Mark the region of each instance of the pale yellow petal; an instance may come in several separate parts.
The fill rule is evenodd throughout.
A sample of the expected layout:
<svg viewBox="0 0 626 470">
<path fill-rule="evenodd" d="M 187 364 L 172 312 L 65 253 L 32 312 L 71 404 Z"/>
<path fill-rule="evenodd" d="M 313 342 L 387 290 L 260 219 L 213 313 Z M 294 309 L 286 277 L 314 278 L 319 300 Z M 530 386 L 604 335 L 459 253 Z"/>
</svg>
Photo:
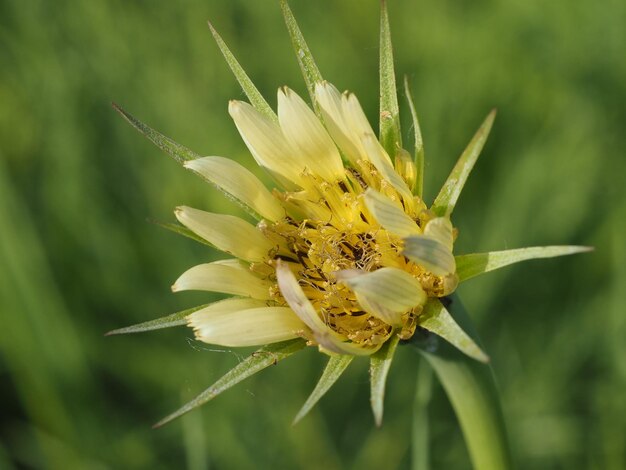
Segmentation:
<svg viewBox="0 0 626 470">
<path fill-rule="evenodd" d="M 179 222 L 213 245 L 218 249 L 248 261 L 262 261 L 268 258 L 268 253 L 276 247 L 253 225 L 235 216 L 211 213 L 187 207 L 181 206 L 176 209 L 175 214 Z"/>
<path fill-rule="evenodd" d="M 456 271 L 456 264 L 455 259 L 452 253 L 453 243 L 453 227 L 448 217 L 437 217 L 429 221 L 425 226 L 423 235 L 417 235 L 405 238 L 405 242 L 404 253 L 408 258 L 421 265 L 434 274 L 440 276 L 446 276 Z"/>
<path fill-rule="evenodd" d="M 421 233 L 420 229 L 414 220 L 410 217 L 395 203 L 390 199 L 382 194 L 370 188 L 365 193 L 364 198 L 365 204 L 368 210 L 371 214 L 381 226 L 390 232 L 400 237 L 404 237 Z"/>
<path fill-rule="evenodd" d="M 195 171 L 237 201 L 250 208 L 262 217 L 272 221 L 277 221 L 284 217 L 285 213 L 279 202 L 255 175 L 238 163 L 233 160 L 221 157 L 213 156 L 186 161 L 184 164 L 185 167 Z"/>
<path fill-rule="evenodd" d="M 362 134 L 361 140 L 370 160 L 383 177 L 403 198 L 405 203 L 411 208 L 413 201 L 413 196 L 406 183 L 396 171 L 390 161 L 389 157 L 382 146 L 373 133 Z"/>
<path fill-rule="evenodd" d="M 322 348 L 330 352 L 340 354 L 369 355 L 380 348 L 364 348 L 352 343 L 346 341 L 323 322 L 313 306 L 304 293 L 297 280 L 287 264 L 277 261 L 276 273 L 278 282 L 281 293 L 289 305 L 300 319 L 310 328 L 313 334 L 314 338 Z"/>
<path fill-rule="evenodd" d="M 268 169 L 272 174 L 276 174 L 289 181 L 299 185 L 302 181 L 301 176 L 304 169 L 303 159 L 299 159 L 293 148 L 286 139 L 279 125 L 259 112 L 247 103 L 239 101 L 231 101 L 229 105 L 229 111 L 242 138 L 258 164 Z"/>
<path fill-rule="evenodd" d="M 403 179 L 412 192 L 417 182 L 417 168 L 415 164 L 414 159 L 405 149 L 398 149 L 394 161 L 394 169 Z"/>
<path fill-rule="evenodd" d="M 301 159 L 306 166 L 315 174 L 330 182 L 344 179 L 344 169 L 338 149 L 317 117 L 304 101 L 295 92 L 285 87 L 278 91 L 278 115 L 280 125 L 285 136 L 289 142 L 298 152 L 293 158 Z"/>
<path fill-rule="evenodd" d="M 427 270 L 438 276 L 445 276 L 455 272 L 455 259 L 450 250 L 440 242 L 432 238 L 420 235 L 415 235 L 404 239 L 405 246 L 403 252 L 409 259 L 422 266 Z"/>
<path fill-rule="evenodd" d="M 447 217 L 437 217 L 429 221 L 424 229 L 424 235 L 438 241 L 448 248 L 451 251 L 453 247 L 453 228 L 450 219 Z"/>
<path fill-rule="evenodd" d="M 342 97 L 338 90 L 331 84 L 327 82 L 321 82 L 316 84 L 315 93 L 316 100 L 321 110 L 325 125 L 329 133 L 348 160 L 355 166 L 357 161 L 363 159 L 368 160 L 359 138 L 353 132 L 351 127 L 345 119 L 342 102 Z"/>
<path fill-rule="evenodd" d="M 356 96 L 351 93 L 344 93 L 342 97 L 342 109 L 346 122 L 350 129 L 353 136 L 360 141 L 367 135 L 375 136 L 374 132 Z M 382 153 L 389 163 L 391 166 L 391 161 L 389 157 L 386 153 Z M 372 157 L 365 148 L 369 160 Z"/>
<path fill-rule="evenodd" d="M 360 305 L 369 313 L 390 325 L 397 326 L 402 325 L 402 314 L 424 304 L 427 298 L 418 280 L 406 272 L 396 268 L 386 267 L 369 273 L 357 270 L 341 271 L 337 273 L 337 278 L 353 290 Z"/>
<path fill-rule="evenodd" d="M 193 327 L 197 339 L 206 343 L 232 347 L 263 345 L 283 341 L 297 337 L 306 327 L 289 307 L 268 307 L 261 302 L 247 299 L 233 299 L 231 300 L 217 303 L 194 313 L 188 317 L 188 325 Z"/>
<path fill-rule="evenodd" d="M 216 262 L 194 266 L 181 275 L 176 281 L 172 287 L 173 292 L 192 290 L 199 290 L 251 297 L 256 299 L 267 300 L 271 298 L 270 289 L 273 285 L 270 281 L 261 279 L 254 275 L 246 267 L 232 263 L 226 264 Z"/>
</svg>

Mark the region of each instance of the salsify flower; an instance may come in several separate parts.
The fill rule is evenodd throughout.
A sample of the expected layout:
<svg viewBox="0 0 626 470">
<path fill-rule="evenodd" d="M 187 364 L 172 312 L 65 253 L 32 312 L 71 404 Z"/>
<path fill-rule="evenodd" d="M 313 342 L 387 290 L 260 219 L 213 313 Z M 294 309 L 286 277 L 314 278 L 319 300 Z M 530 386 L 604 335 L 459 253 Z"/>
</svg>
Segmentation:
<svg viewBox="0 0 626 470">
<path fill-rule="evenodd" d="M 188 323 L 199 341 L 229 347 L 265 345 L 190 403 L 165 419 L 163 423 L 205 402 L 237 382 L 309 345 L 331 357 L 318 385 L 296 418 L 300 420 L 342 373 L 356 355 L 371 357 L 372 404 L 377 423 L 381 421 L 385 378 L 398 341 L 411 339 L 418 328 L 439 336 L 478 361 L 488 361 L 486 354 L 458 325 L 441 300 L 455 291 L 459 282 L 518 261 L 576 253 L 587 249 L 573 246 L 542 247 L 455 256 L 453 248 L 458 233 L 450 219 L 463 186 L 485 142 L 496 113 L 492 111 L 472 139 L 431 206 L 422 199 L 423 149 L 417 117 L 406 85 L 415 134 L 414 157 L 402 145 L 387 11 L 383 1 L 381 20 L 381 93 L 380 138 L 375 134 L 356 96 L 323 80 L 286 2 L 282 8 L 312 100 L 312 107 L 286 86 L 278 91 L 277 114 L 264 100 L 215 30 L 211 28 L 219 47 L 251 102 L 230 101 L 229 113 L 256 163 L 270 174 L 276 186 L 271 190 L 239 163 L 219 156 L 202 157 L 153 130 L 116 106 L 123 116 L 154 143 L 244 207 L 256 221 L 179 206 L 174 213 L 181 225 L 165 226 L 207 244 L 231 256 L 225 259 L 192 267 L 175 281 L 173 291 L 199 290 L 229 294 L 233 297 L 111 333 L 128 333 Z"/>
</svg>

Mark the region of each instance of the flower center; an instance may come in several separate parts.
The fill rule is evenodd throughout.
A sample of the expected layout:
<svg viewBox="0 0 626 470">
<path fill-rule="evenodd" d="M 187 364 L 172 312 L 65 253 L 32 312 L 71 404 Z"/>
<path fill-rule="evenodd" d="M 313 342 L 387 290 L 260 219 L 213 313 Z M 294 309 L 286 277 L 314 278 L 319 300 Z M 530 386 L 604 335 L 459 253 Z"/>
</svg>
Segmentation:
<svg viewBox="0 0 626 470">
<path fill-rule="evenodd" d="M 449 290 L 445 279 L 433 275 L 417 264 L 407 259 L 402 253 L 403 240 L 382 228 L 368 213 L 360 196 L 368 185 L 362 184 L 365 179 L 371 181 L 376 177 L 370 172 L 365 176 L 353 169 L 346 172 L 348 181 L 331 184 L 310 175 L 311 185 L 303 191 L 278 193 L 289 216 L 275 223 L 262 222 L 259 227 L 265 235 L 276 243 L 277 248 L 268 255 L 268 262 L 255 265 L 253 269 L 275 280 L 274 265 L 276 259 L 280 259 L 292 269 L 304 292 L 324 322 L 333 330 L 355 343 L 365 346 L 375 346 L 385 341 L 393 331 L 393 327 L 365 311 L 359 304 L 353 291 L 343 283 L 337 281 L 336 272 L 346 270 L 356 270 L 371 272 L 384 267 L 392 267 L 404 270 L 418 279 L 429 297 L 437 297 L 447 294 Z M 403 313 L 400 335 L 404 340 L 410 338 L 416 329 L 416 317 L 422 312 L 422 305 Z M 279 304 L 286 305 L 277 284 L 271 290 L 273 299 Z M 425 213 L 413 218 L 419 226 L 423 225 L 428 214 Z"/>
</svg>

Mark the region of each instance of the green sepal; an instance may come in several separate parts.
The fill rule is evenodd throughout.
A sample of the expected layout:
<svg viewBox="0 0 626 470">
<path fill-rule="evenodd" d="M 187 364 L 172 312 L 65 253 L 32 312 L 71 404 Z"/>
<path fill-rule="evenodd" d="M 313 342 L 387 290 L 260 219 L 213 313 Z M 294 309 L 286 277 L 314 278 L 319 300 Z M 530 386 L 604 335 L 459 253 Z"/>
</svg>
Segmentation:
<svg viewBox="0 0 626 470">
<path fill-rule="evenodd" d="M 186 317 L 191 314 L 210 305 L 211 304 L 205 304 L 178 312 L 156 319 L 107 332 L 105 336 L 125 334 L 138 333 L 172 327 L 186 325 Z"/>
<path fill-rule="evenodd" d="M 174 223 L 163 222 L 152 220 L 148 221 L 152 223 L 167 230 L 171 231 L 178 234 L 191 239 L 200 243 L 215 248 L 212 244 L 207 241 L 193 232 L 193 231 L 182 225 Z"/>
<path fill-rule="evenodd" d="M 381 0 L 380 33 L 380 58 L 379 71 L 380 93 L 380 140 L 383 147 L 393 159 L 398 149 L 402 147 L 402 142 L 398 101 L 397 96 L 396 81 L 394 67 L 393 53 L 386 0 Z"/>
<path fill-rule="evenodd" d="M 258 111 L 271 119 L 275 122 L 279 122 L 277 116 L 265 99 L 261 94 L 240 64 L 230 50 L 219 34 L 210 22 L 208 24 L 210 30 L 223 56 L 232 72 L 249 100 L 251 105 Z"/>
<path fill-rule="evenodd" d="M 308 413 L 322 397 L 332 386 L 344 372 L 355 356 L 349 355 L 332 355 L 329 359 L 320 379 L 312 392 L 294 419 L 292 424 L 295 425 L 308 414 Z"/>
<path fill-rule="evenodd" d="M 467 333 L 463 331 L 439 299 L 430 299 L 426 304 L 422 313 L 418 318 L 418 325 L 423 328 L 436 334 L 445 340 L 465 354 L 474 359 L 481 362 L 488 362 L 489 358 Z"/>
<path fill-rule="evenodd" d="M 210 387 L 195 398 L 173 413 L 169 415 L 154 425 L 153 427 L 157 428 L 206 403 L 225 391 L 247 378 L 264 369 L 290 356 L 296 352 L 304 348 L 306 344 L 305 340 L 299 338 L 292 340 L 268 345 L 263 347 L 255 352 L 224 375 Z"/>
<path fill-rule="evenodd" d="M 423 199 L 423 190 L 424 170 L 425 154 L 423 141 L 421 131 L 417 114 L 409 84 L 408 77 L 404 76 L 404 84 L 405 94 L 407 99 L 410 112 L 412 118 L 412 122 L 414 134 L 414 145 L 415 147 L 414 162 L 416 169 L 416 181 L 412 192 L 419 197 Z"/>
<path fill-rule="evenodd" d="M 322 76 L 317 66 L 308 46 L 293 14 L 286 0 L 281 0 L 281 7 L 284 18 L 300 68 L 306 84 L 310 97 L 315 109 L 317 115 L 321 115 L 319 108 L 315 99 L 315 85 L 323 80 Z"/>
<path fill-rule="evenodd" d="M 168 138 L 137 119 L 118 105 L 116 103 L 112 103 L 113 108 L 128 122 L 137 130 L 163 151 L 172 157 L 181 164 L 189 160 L 194 160 L 202 156 Z"/>
<path fill-rule="evenodd" d="M 392 335 L 377 352 L 372 355 L 370 359 L 370 380 L 371 390 L 370 397 L 371 405 L 376 425 L 380 427 L 382 424 L 384 408 L 384 399 L 387 376 L 399 341 L 399 337 L 396 333 Z"/>
<path fill-rule="evenodd" d="M 455 257 L 457 272 L 460 281 L 464 281 L 487 272 L 491 271 L 516 263 L 528 260 L 563 256 L 592 251 L 594 247 L 578 246 L 545 246 L 541 247 L 531 247 L 499 251 L 461 255 Z"/>
<path fill-rule="evenodd" d="M 454 209 L 463 188 L 476 161 L 486 141 L 492 126 L 497 111 L 494 108 L 488 115 L 461 155 L 440 191 L 431 208 L 434 213 L 439 216 L 450 216 Z"/>
</svg>

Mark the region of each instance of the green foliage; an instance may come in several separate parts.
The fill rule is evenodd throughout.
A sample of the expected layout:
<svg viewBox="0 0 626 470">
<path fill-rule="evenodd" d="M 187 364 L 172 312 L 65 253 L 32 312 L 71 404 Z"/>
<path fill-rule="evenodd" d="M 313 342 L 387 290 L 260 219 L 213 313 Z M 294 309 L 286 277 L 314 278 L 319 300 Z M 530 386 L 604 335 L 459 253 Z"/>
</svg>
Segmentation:
<svg viewBox="0 0 626 470">
<path fill-rule="evenodd" d="M 357 359 L 307 418 L 291 429 L 290 423 L 324 369 L 324 358 L 309 349 L 247 380 L 200 409 L 154 432 L 149 425 L 212 384 L 250 352 L 215 351 L 194 341 L 187 327 L 104 339 L 103 333 L 122 326 L 153 320 L 156 312 L 176 311 L 218 299 L 204 293 L 171 294 L 169 286 L 186 268 L 217 256 L 211 249 L 143 222 L 146 218 L 171 221 L 173 208 L 183 204 L 221 213 L 240 210 L 216 190 L 182 168 L 123 123 L 108 103 L 114 100 L 196 154 L 230 156 L 258 174 L 227 112 L 228 99 L 245 99 L 205 24 L 210 19 L 263 95 L 271 98 L 282 84 L 306 93 L 277 3 L 238 0 L 154 2 L 7 0 L 0 7 L 0 284 L 1 468 L 264 468 L 279 460 L 288 468 L 409 468 L 411 419 L 418 355 L 400 343 L 387 379 L 384 426 L 377 429 L 368 406 L 367 362 Z M 397 74 L 409 74 L 428 156 L 424 197 L 431 203 L 479 120 L 495 105 L 499 117 L 453 215 L 459 230 L 456 254 L 547 244 L 595 245 L 593 254 L 517 265 L 462 285 L 459 293 L 475 322 L 498 379 L 517 468 L 625 468 L 626 310 L 623 290 L 626 280 L 624 173 L 624 84 L 626 80 L 621 19 L 626 14 L 624 2 L 455 2 L 398 0 L 388 4 Z M 292 0 L 291 6 L 325 79 L 356 93 L 373 123 L 379 119 L 378 60 L 379 9 L 360 0 L 306 2 Z M 434 384 L 428 403 L 431 468 L 469 468 L 469 455 L 442 388 Z M 405 147 L 413 144 L 410 112 L 400 99 Z"/>
<path fill-rule="evenodd" d="M 384 401 L 387 377 L 392 363 L 399 339 L 400 338 L 396 335 L 386 342 L 380 350 L 373 354 L 370 360 L 370 382 L 371 386 L 370 399 L 375 421 L 378 427 L 382 425 L 384 406 Z"/>
<path fill-rule="evenodd" d="M 317 403 L 335 383 L 343 373 L 355 357 L 351 355 L 336 355 L 330 357 L 319 381 L 294 419 L 293 424 L 297 424 L 300 420 L 306 416 Z"/>
</svg>

